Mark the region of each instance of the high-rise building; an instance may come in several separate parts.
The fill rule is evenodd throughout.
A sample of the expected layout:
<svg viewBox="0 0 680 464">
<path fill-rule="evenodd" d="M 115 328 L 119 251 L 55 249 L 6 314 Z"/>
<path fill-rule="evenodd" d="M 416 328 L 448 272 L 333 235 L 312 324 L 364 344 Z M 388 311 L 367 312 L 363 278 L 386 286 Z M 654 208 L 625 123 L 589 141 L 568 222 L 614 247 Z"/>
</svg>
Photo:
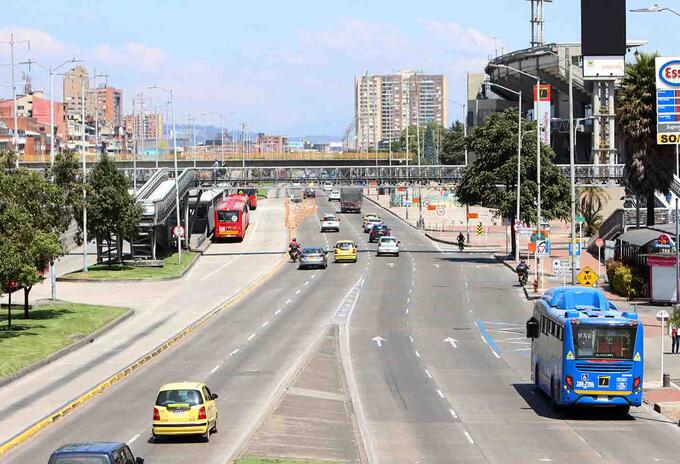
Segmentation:
<svg viewBox="0 0 680 464">
<path fill-rule="evenodd" d="M 106 123 L 113 128 L 119 127 L 123 125 L 123 117 L 122 100 L 123 102 L 122 90 L 108 86 L 96 88 L 96 95 L 97 115 L 99 120 Z"/>
<path fill-rule="evenodd" d="M 355 124 L 358 150 L 374 150 L 377 144 L 384 148 L 391 141 L 398 140 L 403 130 L 410 126 L 432 123 L 446 125 L 448 121 L 446 79 L 444 75 L 425 74 L 412 71 L 403 71 L 398 74 L 386 75 L 361 76 L 355 79 Z"/>
<path fill-rule="evenodd" d="M 143 116 L 140 114 L 129 114 L 124 116 L 124 127 L 126 132 L 137 139 L 154 140 L 158 137 L 159 139 L 163 139 L 163 118 L 161 113 L 150 113 Z"/>
<path fill-rule="evenodd" d="M 88 72 L 85 67 L 78 65 L 66 73 L 63 80 L 63 91 L 64 107 L 66 118 L 69 123 L 81 123 L 82 108 L 84 104 L 85 110 L 86 120 L 94 118 L 95 99 L 91 98 L 90 85 Z"/>
</svg>

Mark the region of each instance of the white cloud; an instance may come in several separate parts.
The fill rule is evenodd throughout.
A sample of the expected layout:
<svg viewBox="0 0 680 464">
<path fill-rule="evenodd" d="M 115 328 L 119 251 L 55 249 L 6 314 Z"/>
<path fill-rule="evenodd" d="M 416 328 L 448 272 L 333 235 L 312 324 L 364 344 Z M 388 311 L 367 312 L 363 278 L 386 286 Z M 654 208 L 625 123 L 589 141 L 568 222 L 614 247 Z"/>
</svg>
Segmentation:
<svg viewBox="0 0 680 464">
<path fill-rule="evenodd" d="M 450 21 L 440 21 L 436 20 L 420 19 L 419 21 L 425 30 L 433 36 L 446 42 L 447 47 L 455 51 L 482 54 L 493 52 L 495 48 L 502 46 L 502 43 L 498 42 L 492 37 L 485 34 L 473 28 L 465 28 L 457 23 Z"/>
<path fill-rule="evenodd" d="M 103 44 L 95 47 L 94 53 L 97 60 L 107 65 L 115 67 L 131 67 L 140 68 L 146 70 L 152 70 L 156 69 L 166 61 L 167 55 L 160 48 L 148 47 L 138 43 L 132 42 L 126 42 L 120 47 L 115 47 L 107 44 Z"/>
<path fill-rule="evenodd" d="M 41 56 L 52 55 L 61 55 L 64 49 L 64 45 L 48 33 L 37 29 L 14 27 L 5 27 L 0 30 L 0 40 L 5 41 L 9 41 L 12 33 L 14 34 L 14 40 L 19 41 L 30 40 L 30 50 L 32 54 Z M 9 54 L 9 47 L 3 47 L 2 54 Z M 22 43 L 15 46 L 26 50 L 26 44 Z"/>
</svg>

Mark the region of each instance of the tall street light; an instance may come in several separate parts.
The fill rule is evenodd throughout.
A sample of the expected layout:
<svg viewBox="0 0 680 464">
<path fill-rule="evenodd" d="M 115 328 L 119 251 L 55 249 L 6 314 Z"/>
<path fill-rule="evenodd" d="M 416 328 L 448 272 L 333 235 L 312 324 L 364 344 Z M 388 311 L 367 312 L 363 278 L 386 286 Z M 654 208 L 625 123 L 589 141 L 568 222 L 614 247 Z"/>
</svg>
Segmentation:
<svg viewBox="0 0 680 464">
<path fill-rule="evenodd" d="M 672 9 L 665 7 L 663 7 L 657 4 L 654 4 L 653 6 L 645 8 L 641 8 L 633 9 L 629 10 L 632 12 L 639 13 L 655 13 L 662 12 L 666 11 L 674 14 L 680 17 L 680 13 L 679 13 Z"/>
<path fill-rule="evenodd" d="M 11 85 L 12 89 L 13 109 L 14 129 L 13 134 L 13 138 L 16 157 L 15 166 L 17 169 L 19 165 L 19 151 L 18 147 L 19 143 L 18 136 L 18 125 L 16 89 L 14 52 L 14 46 L 19 43 L 27 43 L 27 49 L 30 53 L 30 40 L 16 40 L 14 37 L 14 33 L 10 33 L 10 41 L 0 41 L 0 44 L 5 44 L 10 46 Z"/>
<path fill-rule="evenodd" d="M 174 159 L 175 186 L 176 196 L 176 221 L 178 226 L 181 224 L 180 219 L 180 206 L 179 195 L 178 174 L 177 151 L 176 128 L 175 110 L 174 99 L 174 94 L 172 89 L 168 89 L 157 85 L 148 87 L 151 90 L 160 90 L 169 93 L 171 106 L 172 120 L 173 151 Z M 177 236 L 178 264 L 182 262 L 181 245 L 182 237 Z"/>
<path fill-rule="evenodd" d="M 518 96 L 518 140 L 517 163 L 517 191 L 515 221 L 515 225 L 520 221 L 521 177 L 521 158 L 522 144 L 523 136 L 527 134 L 522 134 L 522 91 L 517 91 L 495 83 L 487 81 L 487 84 L 510 92 Z M 515 230 L 515 261 L 520 262 L 519 244 L 517 238 L 517 233 Z M 466 160 L 466 166 L 467 164 L 467 158 Z"/>
<path fill-rule="evenodd" d="M 541 213 L 541 122 L 537 113 L 536 116 L 536 132 L 537 138 L 536 142 L 537 160 L 537 232 L 540 236 L 542 230 L 541 226 L 542 222 Z M 540 97 L 540 88 L 541 82 L 539 76 L 535 76 L 519 69 L 501 64 L 490 64 L 491 67 L 501 68 L 516 72 L 535 80 L 536 82 L 537 96 Z M 540 274 L 538 268 L 536 271 L 538 277 Z M 541 282 L 539 277 L 539 287 Z"/>
</svg>

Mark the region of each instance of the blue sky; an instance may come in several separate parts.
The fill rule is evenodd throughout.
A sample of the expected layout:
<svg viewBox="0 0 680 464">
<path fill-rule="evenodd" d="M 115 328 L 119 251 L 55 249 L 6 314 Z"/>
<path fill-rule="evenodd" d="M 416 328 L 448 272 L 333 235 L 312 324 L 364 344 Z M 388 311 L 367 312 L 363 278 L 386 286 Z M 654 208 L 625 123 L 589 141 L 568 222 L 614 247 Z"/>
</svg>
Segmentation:
<svg viewBox="0 0 680 464">
<path fill-rule="evenodd" d="M 421 0 L 416 2 L 400 0 L 261 1 L 207 0 L 60 0 L 15 0 L 4 3 L 0 38 L 6 39 L 13 30 L 18 38 L 31 38 L 31 57 L 47 64 L 58 64 L 71 57 L 82 59 L 87 67 L 109 75 L 109 84 L 125 89 L 125 110 L 131 109 L 131 97 L 153 83 L 175 88 L 178 121 L 190 113 L 223 112 L 227 126 L 246 121 L 253 130 L 297 136 L 308 134 L 341 135 L 353 117 L 353 78 L 364 73 L 387 73 L 401 69 L 415 69 L 448 75 L 450 99 L 463 100 L 465 71 L 481 72 L 484 61 L 498 49 L 507 51 L 527 47 L 530 39 L 529 4 L 526 0 Z M 664 14 L 628 14 L 628 39 L 648 39 L 648 49 L 666 54 L 680 54 L 680 17 Z M 545 41 L 578 41 L 580 37 L 579 0 L 557 0 L 546 6 Z M 34 67 L 32 74 L 35 87 L 48 88 L 45 73 Z M 628 0 L 629 8 L 648 6 L 658 0 Z M 10 82 L 8 67 L 0 67 L 0 83 Z M 217 123 L 215 115 L 199 117 L 199 123 Z M 459 117 L 459 110 L 452 103 L 449 110 L 450 120 Z M 0 60 L 8 60 L 7 46 L 0 46 Z M 17 60 L 28 58 L 26 50 L 17 49 Z M 680 1 L 668 0 L 666 5 L 680 9 Z M 163 104 L 163 96 L 154 94 L 155 104 Z M 8 88 L 0 88 L 6 97 Z"/>
</svg>

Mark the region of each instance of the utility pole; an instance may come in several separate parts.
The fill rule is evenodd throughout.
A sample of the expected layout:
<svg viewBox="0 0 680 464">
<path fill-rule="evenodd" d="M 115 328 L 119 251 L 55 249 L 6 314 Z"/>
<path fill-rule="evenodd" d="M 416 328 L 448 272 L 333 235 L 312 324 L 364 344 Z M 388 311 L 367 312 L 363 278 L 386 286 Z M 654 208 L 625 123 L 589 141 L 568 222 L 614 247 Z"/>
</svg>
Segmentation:
<svg viewBox="0 0 680 464">
<path fill-rule="evenodd" d="M 81 77 L 81 143 L 82 165 L 83 200 L 83 272 L 88 273 L 87 254 L 88 247 L 87 226 L 87 196 L 86 181 L 87 177 L 86 172 L 86 161 L 85 138 L 86 125 L 85 124 L 85 79 Z"/>
<path fill-rule="evenodd" d="M 13 141 L 16 156 L 15 163 L 15 168 L 19 168 L 19 154 L 18 123 L 18 108 L 16 94 L 15 64 L 14 53 L 14 46 L 19 43 L 27 43 L 27 50 L 30 51 L 30 40 L 15 40 L 14 33 L 10 33 L 10 41 L 0 41 L 0 43 L 9 45 L 10 47 L 11 84 L 12 89 L 13 109 L 13 120 L 14 124 Z"/>
</svg>

